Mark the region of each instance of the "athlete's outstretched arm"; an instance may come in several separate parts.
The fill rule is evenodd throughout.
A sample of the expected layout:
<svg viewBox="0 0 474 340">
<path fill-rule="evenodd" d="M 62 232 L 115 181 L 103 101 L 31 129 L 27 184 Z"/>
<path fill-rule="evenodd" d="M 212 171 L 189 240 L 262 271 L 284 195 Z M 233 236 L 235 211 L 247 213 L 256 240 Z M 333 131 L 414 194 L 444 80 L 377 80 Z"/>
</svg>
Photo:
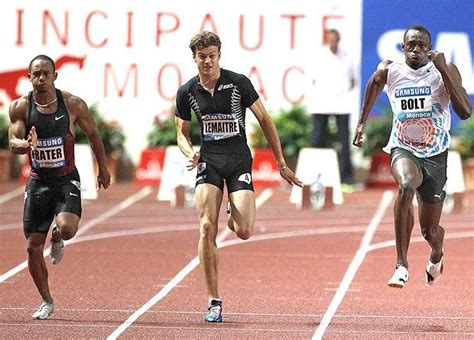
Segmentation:
<svg viewBox="0 0 474 340">
<path fill-rule="evenodd" d="M 472 108 L 472 104 L 466 90 L 462 86 L 462 79 L 458 69 L 454 64 L 447 65 L 444 55 L 444 53 L 432 50 L 427 53 L 433 63 L 440 73 L 450 96 L 453 108 L 457 115 L 462 119 L 467 119 L 471 116 Z"/>
<path fill-rule="evenodd" d="M 12 153 L 17 154 L 25 154 L 36 147 L 37 136 L 34 126 L 30 131 L 27 137 L 26 135 L 26 114 L 28 107 L 28 102 L 24 96 L 15 100 L 10 104 L 9 111 L 10 123 L 8 132 L 9 136 L 9 147 Z"/>
<path fill-rule="evenodd" d="M 111 176 L 106 166 L 106 158 L 104 146 L 96 124 L 85 102 L 81 98 L 71 95 L 63 93 L 64 98 L 69 113 L 71 113 L 76 117 L 76 121 L 84 133 L 88 138 L 93 152 L 97 161 L 99 170 L 98 179 L 98 187 L 103 186 L 106 190 L 109 186 Z"/>
<path fill-rule="evenodd" d="M 280 141 L 275 125 L 272 120 L 270 116 L 263 105 L 260 99 L 258 99 L 249 107 L 254 114 L 258 121 L 269 144 L 277 161 L 280 171 L 280 175 L 290 184 L 295 184 L 302 187 L 303 185 L 301 181 L 295 177 L 295 175 L 291 169 L 287 167 L 282 150 Z"/>
<path fill-rule="evenodd" d="M 192 170 L 196 166 L 198 162 L 200 157 L 200 153 L 194 150 L 191 141 L 191 121 L 184 120 L 176 116 L 175 121 L 177 136 L 177 142 L 178 146 L 183 154 L 189 161 L 187 166 L 188 170 Z"/>
<path fill-rule="evenodd" d="M 387 81 L 388 67 L 392 62 L 388 60 L 383 60 L 379 65 L 376 71 L 372 75 L 367 84 L 365 91 L 364 99 L 361 112 L 355 134 L 353 140 L 353 145 L 360 147 L 363 142 L 363 135 L 365 128 L 366 122 L 369 114 L 377 98 L 380 94 L 384 87 Z"/>
</svg>

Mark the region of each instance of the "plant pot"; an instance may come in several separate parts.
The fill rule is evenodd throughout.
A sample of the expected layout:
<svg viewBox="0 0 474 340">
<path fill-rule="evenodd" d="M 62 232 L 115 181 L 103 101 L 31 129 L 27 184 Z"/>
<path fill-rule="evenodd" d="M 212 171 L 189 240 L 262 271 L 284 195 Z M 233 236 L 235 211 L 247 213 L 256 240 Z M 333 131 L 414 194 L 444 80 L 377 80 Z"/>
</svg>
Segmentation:
<svg viewBox="0 0 474 340">
<path fill-rule="evenodd" d="M 159 185 L 161 182 L 163 168 L 166 151 L 166 147 L 161 147 L 159 148 L 151 148 L 143 150 L 141 154 L 140 161 L 139 165 L 135 173 L 135 177 L 134 184 L 145 185 Z"/>
<path fill-rule="evenodd" d="M 397 184 L 393 177 L 391 172 L 390 155 L 386 153 L 381 150 L 376 150 L 372 155 L 371 165 L 367 179 L 366 185 L 370 188 L 393 188 L 397 187 Z"/>
</svg>

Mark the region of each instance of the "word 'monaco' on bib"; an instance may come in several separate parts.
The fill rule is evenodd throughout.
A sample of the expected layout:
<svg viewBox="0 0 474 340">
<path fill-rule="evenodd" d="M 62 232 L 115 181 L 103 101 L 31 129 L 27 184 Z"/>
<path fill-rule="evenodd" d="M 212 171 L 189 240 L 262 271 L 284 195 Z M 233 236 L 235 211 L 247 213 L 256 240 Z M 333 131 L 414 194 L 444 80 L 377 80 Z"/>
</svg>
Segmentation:
<svg viewBox="0 0 474 340">
<path fill-rule="evenodd" d="M 203 131 L 203 141 L 213 141 L 218 140 L 225 139 L 236 136 L 240 133 L 240 128 L 238 120 L 235 114 L 225 114 L 220 113 L 216 114 L 209 114 L 202 117 Z"/>
<path fill-rule="evenodd" d="M 52 137 L 54 138 L 38 139 L 37 141 L 37 145 L 36 149 L 31 151 L 32 167 L 37 169 L 44 168 L 56 168 L 65 166 L 64 142 L 62 137 Z"/>
</svg>

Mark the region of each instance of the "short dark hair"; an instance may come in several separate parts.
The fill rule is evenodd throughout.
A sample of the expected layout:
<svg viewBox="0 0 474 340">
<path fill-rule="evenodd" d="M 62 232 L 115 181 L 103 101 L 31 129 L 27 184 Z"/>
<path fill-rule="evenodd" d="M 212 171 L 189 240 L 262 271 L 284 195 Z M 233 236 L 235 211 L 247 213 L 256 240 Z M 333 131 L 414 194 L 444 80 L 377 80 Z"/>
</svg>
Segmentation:
<svg viewBox="0 0 474 340">
<path fill-rule="evenodd" d="M 221 43 L 220 39 L 218 35 L 212 32 L 207 31 L 203 31 L 195 35 L 191 40 L 189 46 L 192 51 L 194 57 L 196 50 L 204 48 L 211 46 L 217 46 L 219 53 L 221 48 Z"/>
<path fill-rule="evenodd" d="M 38 55 L 31 60 L 29 66 L 29 70 L 31 70 L 32 63 L 36 60 L 42 60 L 47 61 L 51 63 L 53 67 L 53 72 L 57 71 L 56 70 L 55 62 L 48 56 L 46 55 L 41 54 L 39 55 Z"/>
<path fill-rule="evenodd" d="M 331 33 L 331 34 L 335 34 L 336 35 L 338 40 L 340 40 L 340 34 L 338 30 L 334 29 L 329 29 L 325 31 L 326 34 Z"/>
<path fill-rule="evenodd" d="M 427 37 L 428 35 L 430 46 L 431 44 L 431 34 L 427 28 L 425 26 L 421 25 L 414 25 L 410 27 L 404 32 L 403 39 L 404 40 L 405 40 L 406 34 L 411 30 L 416 30 L 427 34 Z"/>
</svg>

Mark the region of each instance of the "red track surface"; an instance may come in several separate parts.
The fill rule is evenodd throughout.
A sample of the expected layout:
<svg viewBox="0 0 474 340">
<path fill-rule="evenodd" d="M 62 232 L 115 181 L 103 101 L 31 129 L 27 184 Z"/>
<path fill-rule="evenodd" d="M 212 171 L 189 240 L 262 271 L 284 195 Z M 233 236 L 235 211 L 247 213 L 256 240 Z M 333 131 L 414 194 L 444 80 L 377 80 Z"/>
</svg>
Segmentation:
<svg viewBox="0 0 474 340">
<path fill-rule="evenodd" d="M 474 260 L 473 241 L 474 233 L 473 192 L 467 195 L 468 207 L 461 213 L 444 215 L 441 220 L 447 231 L 445 245 L 446 258 L 444 275 L 435 287 L 425 287 L 423 274 L 429 251 L 416 225 L 409 253 L 410 281 L 402 290 L 388 288 L 386 282 L 393 272 L 396 257 L 394 247 L 390 245 L 361 254 L 358 250 L 382 199 L 383 191 L 374 190 L 345 195 L 345 204 L 324 211 L 298 210 L 288 202 L 289 189 L 277 190 L 258 210 L 254 235 L 248 242 L 224 242 L 220 251 L 220 294 L 224 301 L 224 323 L 215 325 L 202 322 L 208 300 L 199 267 L 190 267 L 189 273 L 174 285 L 169 282 L 196 257 L 198 236 L 197 217 L 193 208 L 172 209 L 167 202 L 156 202 L 156 188 L 124 209 L 116 207 L 143 188 L 119 184 L 101 192 L 98 201 L 84 203 L 80 232 L 66 248 L 66 254 L 60 265 L 52 267 L 47 257 L 51 289 L 56 309 L 50 320 L 43 321 L 31 320 L 31 315 L 41 301 L 27 270 L 22 270 L 0 283 L 0 338 L 105 338 L 112 334 L 125 338 L 312 338 L 325 315 L 328 322 L 323 332 L 324 338 L 403 339 L 409 338 L 432 339 L 474 338 Z M 21 223 L 23 198 L 21 194 L 0 204 L 0 276 L 4 274 L 27 259 Z M 388 206 L 370 241 L 370 246 L 393 240 L 392 202 Z M 116 333 L 125 321 L 165 287 L 172 289 L 157 302 L 143 309 L 139 317 Z M 5 194 L 18 187 L 17 183 L 0 183 L 0 203 Z M 341 298 L 334 311 L 328 311 L 337 295 Z M 227 233 L 222 212 L 221 233 Z M 350 267 L 355 269 L 353 278 L 347 273 Z M 340 285 L 346 275 L 347 290 Z M 232 233 L 223 241 L 236 240 Z M 355 258 L 361 261 L 357 267 Z"/>
</svg>

